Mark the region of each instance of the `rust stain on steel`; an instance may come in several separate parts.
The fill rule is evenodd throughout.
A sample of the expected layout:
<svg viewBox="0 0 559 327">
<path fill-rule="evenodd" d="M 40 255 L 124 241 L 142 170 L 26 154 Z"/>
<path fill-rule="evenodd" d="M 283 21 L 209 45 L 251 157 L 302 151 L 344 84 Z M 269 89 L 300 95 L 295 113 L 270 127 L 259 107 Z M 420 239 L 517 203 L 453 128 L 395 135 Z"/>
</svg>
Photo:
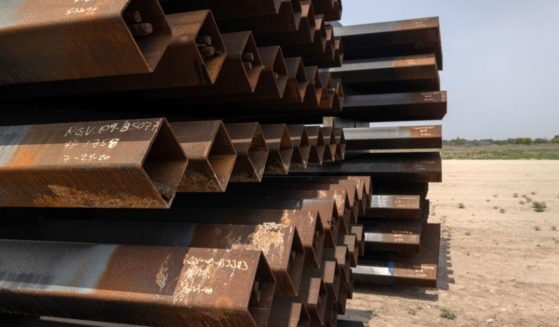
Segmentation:
<svg viewBox="0 0 559 327">
<path fill-rule="evenodd" d="M 260 252 L 173 247 L 97 244 L 14 241 L 0 241 L 0 272 L 0 311 L 18 314 L 49 316 L 64 318 L 86 319 L 155 326 L 182 326 L 186 324 L 194 326 L 266 326 L 273 298 L 274 280 L 265 260 Z"/>
<path fill-rule="evenodd" d="M 221 121 L 208 121 L 204 122 L 180 122 L 172 123 L 171 126 L 189 161 L 189 164 L 178 188 L 178 192 L 224 192 L 229 182 L 236 160 L 236 151 L 226 130 Z"/>
<path fill-rule="evenodd" d="M 333 199 L 325 200 L 327 199 L 304 199 L 301 209 L 306 210 L 314 210 L 318 211 L 319 217 L 323 226 L 325 235 L 325 246 L 334 246 L 337 242 L 338 233 L 340 222 L 340 218 L 338 214 L 336 203 Z"/>
<path fill-rule="evenodd" d="M 334 82 L 330 73 L 326 71 L 327 72 L 320 72 L 321 83 L 325 91 L 321 94 L 320 109 L 332 109 L 334 104 L 335 96 L 337 90 L 336 89 Z"/>
<path fill-rule="evenodd" d="M 320 263 L 324 246 L 325 233 L 317 210 L 277 210 L 273 209 L 259 210 L 233 210 L 225 210 L 223 221 L 224 224 L 260 224 L 268 222 L 278 223 L 287 226 L 291 226 L 296 228 L 302 243 L 305 248 L 305 266 L 318 267 Z"/>
<path fill-rule="evenodd" d="M 95 207 L 162 208 L 169 207 L 174 197 L 176 189 L 187 165 L 186 157 L 165 119 L 146 119 L 142 120 L 110 121 L 84 123 L 56 124 L 0 127 L 0 205 L 8 207 Z"/>
<path fill-rule="evenodd" d="M 0 60 L 0 85 L 75 79 L 115 75 L 148 73 L 154 70 L 171 40 L 171 32 L 161 8 L 157 0 L 139 1 L 120 0 L 116 1 L 97 0 L 93 3 L 72 2 L 60 0 L 47 1 L 37 0 L 2 1 L 0 19 L 0 46 L 2 53 Z M 122 15 L 127 10 L 139 10 L 145 23 L 151 24 L 152 32 L 145 36 L 134 36 Z"/>
<path fill-rule="evenodd" d="M 283 33 L 291 31 L 295 31 L 299 29 L 301 25 L 301 6 L 299 0 L 295 1 L 289 0 L 282 1 L 278 12 L 271 15 L 255 15 L 252 17 L 248 17 L 233 19 L 222 20 L 219 22 L 221 30 L 228 32 L 246 30 L 252 30 L 255 34 L 266 36 L 270 34 Z M 275 44 L 270 42 L 261 42 L 266 45 Z M 260 43 L 260 38 L 257 39 Z"/>
<path fill-rule="evenodd" d="M 306 168 L 307 166 L 311 148 L 309 139 L 304 125 L 288 125 L 288 130 L 294 147 L 294 151 L 292 159 L 291 166 L 295 168 Z"/>
<path fill-rule="evenodd" d="M 272 307 L 272 311 L 268 327 L 310 327 L 310 316 L 305 304 L 298 302 L 296 297 L 275 296 Z"/>
<path fill-rule="evenodd" d="M 332 127 L 322 127 L 321 130 L 326 147 L 326 149 L 324 157 L 324 162 L 335 162 L 337 147 L 333 129 Z"/>
<path fill-rule="evenodd" d="M 237 158 L 230 181 L 233 182 L 260 182 L 263 176 L 269 152 L 266 142 L 263 136 L 259 123 L 227 123 L 225 127 L 237 152 Z"/>
<path fill-rule="evenodd" d="M 309 159 L 309 165 L 322 165 L 323 163 L 325 150 L 326 150 L 323 136 L 320 127 L 306 126 L 305 130 L 308 136 L 311 147 Z"/>
<path fill-rule="evenodd" d="M 213 248 L 229 248 L 235 250 L 241 250 L 262 251 L 274 274 L 276 281 L 276 294 L 295 296 L 298 292 L 305 259 L 305 254 L 303 246 L 295 227 L 270 222 L 257 225 L 198 225 L 190 246 Z"/>
<path fill-rule="evenodd" d="M 269 154 L 265 171 L 266 174 L 288 174 L 293 154 L 293 146 L 286 124 L 266 124 L 261 126 L 262 132 L 269 150 Z"/>
</svg>

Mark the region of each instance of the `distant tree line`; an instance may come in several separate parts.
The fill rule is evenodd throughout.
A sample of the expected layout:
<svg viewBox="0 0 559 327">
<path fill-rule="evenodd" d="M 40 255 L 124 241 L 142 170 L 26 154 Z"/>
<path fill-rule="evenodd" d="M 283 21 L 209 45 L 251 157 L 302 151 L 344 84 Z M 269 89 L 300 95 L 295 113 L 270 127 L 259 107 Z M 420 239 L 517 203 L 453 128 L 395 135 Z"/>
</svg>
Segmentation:
<svg viewBox="0 0 559 327">
<path fill-rule="evenodd" d="M 511 138 L 503 140 L 486 139 L 474 140 L 469 140 L 462 138 L 457 138 L 449 140 L 444 140 L 442 145 L 453 146 L 478 146 L 501 145 L 520 145 L 543 144 L 559 144 L 559 135 L 557 135 L 551 139 L 545 138 Z"/>
</svg>

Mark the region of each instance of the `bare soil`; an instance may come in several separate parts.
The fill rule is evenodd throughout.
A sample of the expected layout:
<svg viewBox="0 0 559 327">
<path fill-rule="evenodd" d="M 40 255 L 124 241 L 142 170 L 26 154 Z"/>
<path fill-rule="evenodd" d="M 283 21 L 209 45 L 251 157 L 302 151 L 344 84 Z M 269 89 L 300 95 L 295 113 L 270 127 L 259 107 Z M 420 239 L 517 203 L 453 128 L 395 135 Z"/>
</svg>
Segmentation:
<svg viewBox="0 0 559 327">
<path fill-rule="evenodd" d="M 431 185 L 429 195 L 432 207 L 430 221 L 442 223 L 443 231 L 439 272 L 439 289 L 403 288 L 398 289 L 373 287 L 358 290 L 348 305 L 347 319 L 359 320 L 372 326 L 559 326 L 559 161 L 443 161 L 444 183 Z M 533 202 L 546 202 L 547 209 L 541 213 L 534 212 Z"/>
</svg>

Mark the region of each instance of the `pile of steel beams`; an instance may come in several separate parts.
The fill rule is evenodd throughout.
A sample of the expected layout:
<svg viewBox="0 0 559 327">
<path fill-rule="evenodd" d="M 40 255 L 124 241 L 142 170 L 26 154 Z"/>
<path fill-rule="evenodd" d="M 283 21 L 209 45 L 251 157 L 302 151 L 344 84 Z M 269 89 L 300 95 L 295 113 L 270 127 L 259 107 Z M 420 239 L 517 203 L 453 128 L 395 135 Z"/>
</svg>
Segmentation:
<svg viewBox="0 0 559 327">
<path fill-rule="evenodd" d="M 214 0 L 71 0 L 17 0 L 0 3 L 0 105 L 4 118 L 0 126 L 0 323 L 9 326 L 110 326 L 114 324 L 153 326 L 351 326 L 360 324 L 339 319 L 352 295 L 354 281 L 381 282 L 414 281 L 431 287 L 436 280 L 438 241 L 437 226 L 425 224 L 428 216 L 427 183 L 441 181 L 440 156 L 435 152 L 406 152 L 410 149 L 441 148 L 440 127 L 400 128 L 349 128 L 380 121 L 442 119 L 446 111 L 446 95 L 439 90 L 438 70 L 442 67 L 438 22 L 433 19 L 352 27 L 333 27 L 329 22 L 341 19 L 342 0 L 232 0 L 225 3 Z"/>
</svg>

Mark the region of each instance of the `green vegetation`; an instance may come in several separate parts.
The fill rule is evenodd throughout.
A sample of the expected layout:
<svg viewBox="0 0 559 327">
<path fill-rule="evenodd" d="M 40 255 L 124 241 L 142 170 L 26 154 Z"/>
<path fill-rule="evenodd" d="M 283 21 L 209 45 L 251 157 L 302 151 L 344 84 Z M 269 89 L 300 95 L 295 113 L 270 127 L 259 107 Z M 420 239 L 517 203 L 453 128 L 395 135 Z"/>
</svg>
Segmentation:
<svg viewBox="0 0 559 327">
<path fill-rule="evenodd" d="M 448 309 L 446 308 L 442 308 L 441 311 L 440 317 L 449 320 L 454 320 L 458 317 Z"/>
<path fill-rule="evenodd" d="M 534 211 L 539 213 L 543 212 L 547 209 L 546 204 L 545 202 L 541 202 L 535 201 L 532 203 Z"/>
<path fill-rule="evenodd" d="M 443 145 L 442 158 L 448 160 L 456 159 L 469 160 L 526 160 L 530 159 L 539 160 L 559 160 L 559 143 L 538 144 L 534 143 L 529 145 L 523 144 L 513 144 L 499 145 L 495 144 L 485 145 L 465 145 L 461 146 L 453 145 Z"/>
<path fill-rule="evenodd" d="M 442 155 L 443 159 L 461 159 L 482 160 L 486 159 L 501 160 L 534 159 L 539 160 L 559 160 L 559 134 L 551 139 L 543 138 L 532 139 L 530 138 L 511 138 L 504 140 L 483 139 L 481 140 L 470 140 L 459 138 L 443 141 L 443 148 Z"/>
</svg>

